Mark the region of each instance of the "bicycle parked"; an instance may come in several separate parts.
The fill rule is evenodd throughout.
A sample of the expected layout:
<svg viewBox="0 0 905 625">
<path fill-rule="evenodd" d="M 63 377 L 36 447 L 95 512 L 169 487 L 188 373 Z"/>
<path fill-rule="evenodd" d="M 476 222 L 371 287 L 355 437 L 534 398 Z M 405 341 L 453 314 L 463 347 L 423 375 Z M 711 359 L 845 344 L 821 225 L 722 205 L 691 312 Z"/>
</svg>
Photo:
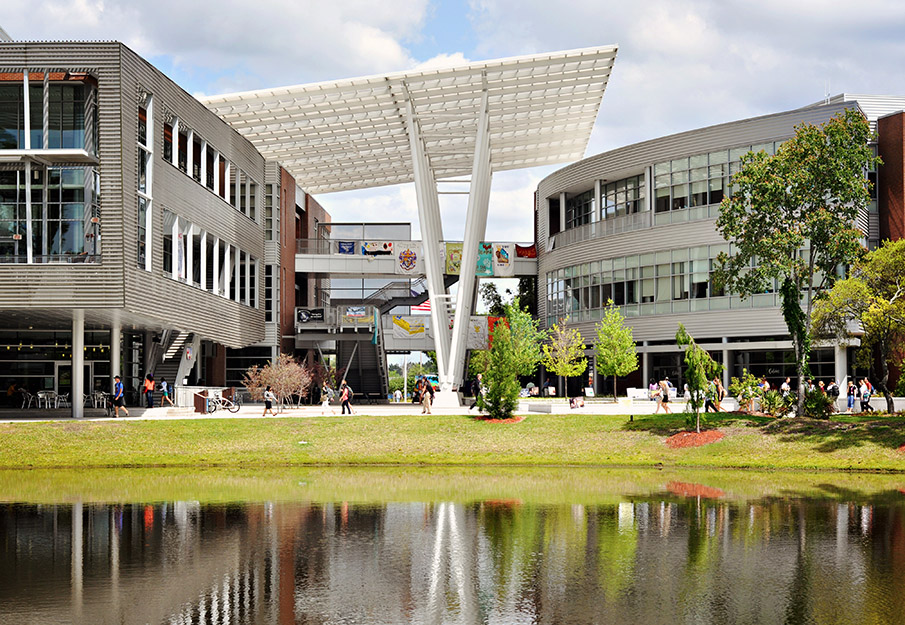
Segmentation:
<svg viewBox="0 0 905 625">
<path fill-rule="evenodd" d="M 215 396 L 209 398 L 207 406 L 208 410 L 208 413 L 212 413 L 219 409 L 223 409 L 227 410 L 231 413 L 237 413 L 241 407 L 241 404 L 238 400 L 238 398 L 234 401 L 228 398 L 221 396 Z"/>
</svg>

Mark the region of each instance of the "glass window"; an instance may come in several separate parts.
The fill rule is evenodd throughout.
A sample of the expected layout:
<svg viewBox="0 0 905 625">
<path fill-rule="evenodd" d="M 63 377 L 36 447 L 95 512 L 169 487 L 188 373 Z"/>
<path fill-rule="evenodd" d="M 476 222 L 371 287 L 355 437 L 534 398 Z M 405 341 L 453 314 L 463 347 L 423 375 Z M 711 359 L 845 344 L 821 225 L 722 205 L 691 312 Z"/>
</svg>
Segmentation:
<svg viewBox="0 0 905 625">
<path fill-rule="evenodd" d="M 146 239 L 147 201 L 144 197 L 138 197 L 138 234 L 137 238 L 138 246 L 138 255 L 137 259 L 139 267 L 144 268 L 146 261 Z"/>
<path fill-rule="evenodd" d="M 172 162 L 173 154 L 173 129 L 172 125 L 166 123 L 164 124 L 163 141 L 163 157 L 165 161 Z"/>
</svg>

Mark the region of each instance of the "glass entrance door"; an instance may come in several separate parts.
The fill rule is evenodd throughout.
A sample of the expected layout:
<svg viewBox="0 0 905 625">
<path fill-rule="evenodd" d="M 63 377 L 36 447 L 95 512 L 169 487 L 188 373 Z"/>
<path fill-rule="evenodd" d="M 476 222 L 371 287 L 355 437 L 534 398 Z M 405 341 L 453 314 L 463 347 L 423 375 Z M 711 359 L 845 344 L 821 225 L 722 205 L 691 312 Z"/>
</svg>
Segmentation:
<svg viewBox="0 0 905 625">
<path fill-rule="evenodd" d="M 72 367 L 71 362 L 64 361 L 60 362 L 55 363 L 56 367 L 55 384 L 55 390 L 58 395 L 63 395 L 72 392 Z M 90 394 L 91 390 L 92 372 L 92 363 L 84 363 L 83 394 Z M 70 394 L 70 402 L 72 398 Z"/>
</svg>

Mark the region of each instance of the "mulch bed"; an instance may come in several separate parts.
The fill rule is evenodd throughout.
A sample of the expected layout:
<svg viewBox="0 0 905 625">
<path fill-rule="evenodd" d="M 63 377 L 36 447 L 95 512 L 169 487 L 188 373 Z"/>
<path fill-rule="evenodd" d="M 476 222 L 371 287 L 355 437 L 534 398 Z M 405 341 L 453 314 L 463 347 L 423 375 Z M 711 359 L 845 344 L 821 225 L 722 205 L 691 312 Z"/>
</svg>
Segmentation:
<svg viewBox="0 0 905 625">
<path fill-rule="evenodd" d="M 706 486 L 701 484 L 673 481 L 668 483 L 667 490 L 671 493 L 685 497 L 698 497 L 716 499 L 725 496 L 725 492 L 718 488 Z"/>
<path fill-rule="evenodd" d="M 502 424 L 513 424 L 518 423 L 524 420 L 525 416 L 515 416 L 508 419 L 495 419 L 478 416 L 473 420 L 489 423 Z"/>
<path fill-rule="evenodd" d="M 695 432 L 680 432 L 667 438 L 665 442 L 670 448 L 679 448 L 698 447 L 721 440 L 725 435 L 717 430 L 706 430 L 699 433 Z"/>
<path fill-rule="evenodd" d="M 905 454 L 905 444 L 904 444 L 898 448 L 897 451 L 902 454 Z"/>
</svg>

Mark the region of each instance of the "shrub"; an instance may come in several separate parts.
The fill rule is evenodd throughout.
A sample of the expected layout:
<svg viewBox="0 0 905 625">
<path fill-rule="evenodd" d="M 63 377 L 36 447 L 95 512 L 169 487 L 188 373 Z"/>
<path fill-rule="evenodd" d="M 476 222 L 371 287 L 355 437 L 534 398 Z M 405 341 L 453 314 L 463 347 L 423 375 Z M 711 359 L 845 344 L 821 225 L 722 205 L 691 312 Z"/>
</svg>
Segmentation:
<svg viewBox="0 0 905 625">
<path fill-rule="evenodd" d="M 755 398 L 759 397 L 762 392 L 758 385 L 759 381 L 756 377 L 748 373 L 747 369 L 743 369 L 741 379 L 733 377 L 729 386 L 729 392 L 738 402 L 740 411 L 748 412 L 752 411 Z"/>
<path fill-rule="evenodd" d="M 833 399 L 818 389 L 805 391 L 803 411 L 803 416 L 818 419 L 828 420 L 835 407 L 835 403 Z"/>
<path fill-rule="evenodd" d="M 763 412 L 775 417 L 781 417 L 788 413 L 792 407 L 792 400 L 785 398 L 777 391 L 772 390 L 765 393 L 761 399 L 761 408 Z"/>
</svg>

